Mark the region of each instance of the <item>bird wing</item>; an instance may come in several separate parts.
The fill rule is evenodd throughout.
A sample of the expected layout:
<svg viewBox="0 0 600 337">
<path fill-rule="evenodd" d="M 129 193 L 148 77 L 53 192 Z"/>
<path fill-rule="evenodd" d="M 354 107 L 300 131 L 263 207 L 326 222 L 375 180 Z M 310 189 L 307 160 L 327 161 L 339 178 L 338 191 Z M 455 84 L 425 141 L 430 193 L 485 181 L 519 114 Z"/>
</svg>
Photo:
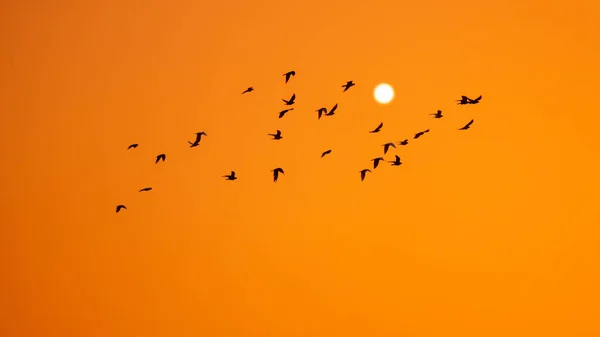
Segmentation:
<svg viewBox="0 0 600 337">
<path fill-rule="evenodd" d="M 231 175 L 232 177 L 235 176 L 235 171 L 231 171 Z"/>
<path fill-rule="evenodd" d="M 290 101 L 293 101 L 296 97 L 295 93 L 294 93 L 291 98 Z"/>
<path fill-rule="evenodd" d="M 395 155 L 396 162 L 397 160 L 399 162 L 400 161 L 400 157 L 397 155 Z"/>
<path fill-rule="evenodd" d="M 377 129 L 381 129 L 383 126 L 383 122 L 381 122 L 377 128 Z"/>
<path fill-rule="evenodd" d="M 469 126 L 473 124 L 474 123 L 474 119 L 472 119 L 469 123 L 468 122 L 466 126 Z"/>
<path fill-rule="evenodd" d="M 482 95 L 481 95 L 474 100 L 475 101 L 480 101 L 478 100 L 482 99 Z"/>
</svg>

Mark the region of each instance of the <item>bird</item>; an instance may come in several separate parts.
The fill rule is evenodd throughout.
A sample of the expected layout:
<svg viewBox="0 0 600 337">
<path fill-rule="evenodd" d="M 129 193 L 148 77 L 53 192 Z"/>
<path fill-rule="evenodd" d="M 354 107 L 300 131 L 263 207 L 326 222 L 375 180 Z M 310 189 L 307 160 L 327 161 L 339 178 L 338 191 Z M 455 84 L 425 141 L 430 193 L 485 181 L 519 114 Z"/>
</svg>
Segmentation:
<svg viewBox="0 0 600 337">
<path fill-rule="evenodd" d="M 353 81 L 346 81 L 348 82 L 344 85 L 341 86 L 344 88 L 343 92 L 345 92 L 353 86 L 355 86 L 355 82 L 354 84 Z"/>
<path fill-rule="evenodd" d="M 334 114 L 338 107 L 338 106 L 337 102 L 332 108 L 330 111 L 325 113 L 326 116 L 330 116 L 334 115 Z"/>
<path fill-rule="evenodd" d="M 366 174 L 368 171 L 370 174 L 371 170 L 369 169 L 364 169 L 360 171 L 359 171 L 361 175 L 361 181 L 364 181 Z"/>
<path fill-rule="evenodd" d="M 327 109 L 324 107 L 321 108 L 315 111 L 318 113 L 318 119 L 320 119 L 322 117 L 323 113 L 327 113 Z"/>
<path fill-rule="evenodd" d="M 208 135 L 204 132 L 197 132 L 196 134 L 196 138 L 194 142 L 193 143 L 189 141 L 188 142 L 190 145 L 190 147 L 194 147 L 198 146 L 201 140 L 202 135 L 206 136 Z"/>
<path fill-rule="evenodd" d="M 431 115 L 435 116 L 432 118 L 441 118 L 443 117 L 442 112 L 441 110 L 436 110 L 438 111 L 434 114 L 428 114 Z"/>
<path fill-rule="evenodd" d="M 373 130 L 368 132 L 371 133 L 376 133 L 380 132 L 380 131 L 383 126 L 383 122 L 382 122 Z"/>
<path fill-rule="evenodd" d="M 328 150 L 322 153 L 321 158 L 322 158 L 326 155 L 330 154 L 332 151 L 331 149 Z"/>
<path fill-rule="evenodd" d="M 295 76 L 296 72 L 292 70 L 282 75 L 285 76 L 285 83 L 289 83 L 288 82 L 291 76 Z"/>
<path fill-rule="evenodd" d="M 119 205 L 117 206 L 116 207 L 116 213 L 119 213 L 121 210 L 122 209 L 128 210 L 127 209 L 125 205 Z"/>
<path fill-rule="evenodd" d="M 373 169 L 374 167 L 374 169 L 378 167 L 380 161 L 384 160 L 384 158 L 380 157 L 379 157 L 372 159 L 371 161 L 375 162 L 374 163 Z"/>
<path fill-rule="evenodd" d="M 392 166 L 400 166 L 402 163 L 399 156 L 397 155 L 395 155 L 395 160 L 393 161 L 389 161 L 389 163 L 392 163 Z"/>
<path fill-rule="evenodd" d="M 384 148 L 384 153 L 385 155 L 388 151 L 390 146 L 394 148 L 396 148 L 395 144 L 391 142 L 389 143 L 387 143 L 382 145 Z"/>
<path fill-rule="evenodd" d="M 255 90 L 254 89 L 253 87 L 252 87 L 247 88 L 243 93 L 242 91 L 242 94 L 249 93 Z"/>
<path fill-rule="evenodd" d="M 166 159 L 166 155 L 164 154 L 159 154 L 156 158 L 155 164 L 159 162 L 161 159 L 164 162 Z"/>
<path fill-rule="evenodd" d="M 291 109 L 286 109 L 281 111 L 280 113 L 279 111 L 279 118 L 281 118 L 288 112 L 292 110 L 294 110 L 294 108 L 289 108 Z"/>
<path fill-rule="evenodd" d="M 416 139 L 420 137 L 426 133 L 427 133 L 431 130 L 428 129 L 417 133 L 414 135 L 414 139 Z"/>
<path fill-rule="evenodd" d="M 295 99 L 296 97 L 295 93 L 294 93 L 289 100 L 282 99 L 282 100 L 285 104 L 286 105 L 293 105 L 295 103 Z"/>
<path fill-rule="evenodd" d="M 473 124 L 474 120 L 473 118 L 471 121 L 466 124 L 466 125 L 459 129 L 457 130 L 465 130 L 469 129 L 472 124 Z"/>
<path fill-rule="evenodd" d="M 144 192 L 153 190 L 152 189 L 152 187 L 145 187 L 147 188 L 143 188 L 138 191 L 140 192 Z"/>
<path fill-rule="evenodd" d="M 281 168 L 274 168 L 276 169 L 272 170 L 273 174 L 274 182 L 277 182 L 279 175 L 279 173 L 284 174 L 284 170 Z"/>
<path fill-rule="evenodd" d="M 281 132 L 280 130 L 276 130 L 276 133 L 274 134 L 268 134 L 268 135 L 273 137 L 272 140 L 278 140 L 282 139 Z"/>
<path fill-rule="evenodd" d="M 237 179 L 237 177 L 235 175 L 235 171 L 230 171 L 232 172 L 228 175 L 221 176 L 227 179 L 225 180 L 232 180 L 232 181 Z"/>
<path fill-rule="evenodd" d="M 473 104 L 478 104 L 481 99 L 482 99 L 482 95 L 481 95 L 475 99 L 471 99 L 468 97 L 463 95 L 460 100 L 457 100 L 458 103 L 456 104 L 460 105 Z"/>
<path fill-rule="evenodd" d="M 128 149 L 127 147 L 128 150 L 133 148 L 134 149 L 138 147 L 138 144 L 136 143 L 129 145 Z"/>
<path fill-rule="evenodd" d="M 404 146 L 408 144 L 408 139 L 406 139 L 404 140 L 399 142 L 398 144 Z"/>
</svg>

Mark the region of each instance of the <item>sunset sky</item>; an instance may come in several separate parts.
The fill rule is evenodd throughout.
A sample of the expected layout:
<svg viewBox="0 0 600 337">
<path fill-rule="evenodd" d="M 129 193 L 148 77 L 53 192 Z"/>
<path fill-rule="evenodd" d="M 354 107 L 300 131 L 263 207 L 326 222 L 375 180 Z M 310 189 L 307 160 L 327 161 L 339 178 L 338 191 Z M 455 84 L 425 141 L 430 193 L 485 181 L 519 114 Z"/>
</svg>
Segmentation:
<svg viewBox="0 0 600 337">
<path fill-rule="evenodd" d="M 600 72 L 600 2 L 591 0 L 421 1 L 183 1 L 149 0 L 27 1 L 5 0 L 0 3 L 0 143 L 2 159 L 0 179 L 0 337 L 338 337 L 481 337 L 600 337 L 600 148 L 598 96 Z M 396 168 L 384 163 L 373 171 L 370 159 L 383 155 L 382 144 L 407 139 L 410 145 L 388 151 L 386 161 L 399 154 L 404 164 Z M 376 84 L 384 82 L 393 86 L 397 97 L 388 105 L 377 104 L 372 95 Z M 279 120 L 277 115 L 293 92 L 297 94 L 295 109 Z M 336 115 L 317 120 L 316 108 L 339 105 Z M 484 96 L 479 105 L 455 105 L 461 95 Z M 200 130 L 208 134 L 195 149 L 187 143 Z M 274 184 L 271 169 L 282 167 L 286 173 Z M 266 134 L 281 130 L 284 138 L 275 142 Z M 233 169 L 238 175 L 236 182 L 221 178 Z M 291 69 L 297 73 L 286 85 L 283 74 Z M 344 93 L 341 86 L 350 79 L 357 85 Z M 429 115 L 439 109 L 446 115 L 438 120 Z M 153 163 L 159 153 L 166 153 L 166 162 Z M 470 131 L 456 130 L 474 118 Z M 359 169 L 372 169 L 361 183 Z M 380 134 L 367 133 L 384 121 Z M 414 132 L 432 130 L 415 141 Z M 118 203 L 129 208 L 115 214 Z M 240 95 L 250 85 L 255 91 Z"/>
</svg>

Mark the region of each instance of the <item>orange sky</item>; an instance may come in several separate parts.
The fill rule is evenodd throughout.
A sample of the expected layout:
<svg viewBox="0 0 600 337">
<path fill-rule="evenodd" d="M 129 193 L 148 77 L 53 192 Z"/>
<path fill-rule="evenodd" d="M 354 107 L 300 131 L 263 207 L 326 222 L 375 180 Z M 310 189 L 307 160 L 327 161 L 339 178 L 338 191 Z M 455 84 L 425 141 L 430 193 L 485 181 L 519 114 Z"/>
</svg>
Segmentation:
<svg viewBox="0 0 600 337">
<path fill-rule="evenodd" d="M 0 336 L 109 336 L 310 337 L 355 336 L 465 337 L 478 336 L 599 336 L 599 189 L 600 119 L 595 101 L 600 73 L 599 4 L 595 1 L 502 1 L 283 1 L 206 2 L 198 1 L 3 1 L 0 5 L 1 186 L 0 265 Z M 385 141 L 397 142 L 429 127 L 432 132 L 385 157 L 402 156 L 402 167 L 381 166 L 361 184 L 358 171 L 369 166 Z M 378 105 L 373 99 L 373 87 L 380 82 L 391 83 L 398 95 L 390 105 Z M 280 120 L 276 116 L 291 93 L 297 93 L 296 109 Z M 480 105 L 459 106 L 453 101 L 463 95 L 484 95 Z M 315 109 L 340 103 L 335 116 L 317 120 Z M 187 143 L 198 130 L 209 134 L 192 150 Z M 276 185 L 269 171 L 280 165 L 286 173 Z M 281 128 L 284 138 L 278 144 L 265 135 Z M 298 74 L 286 85 L 281 74 L 293 68 Z M 234 169 L 240 178 L 233 183 L 220 177 Z M 358 84 L 343 94 L 340 85 L 351 79 Z M 366 133 L 382 121 L 386 124 L 377 136 Z M 473 117 L 475 122 L 469 131 L 455 131 Z M 154 156 L 166 152 L 167 161 L 154 166 Z M 427 115 L 439 109 L 447 116 L 439 120 Z M 129 209 L 116 215 L 114 207 L 123 202 Z M 239 94 L 250 85 L 257 89 L 247 96 Z M 321 160 L 320 153 L 331 147 L 333 154 Z M 136 192 L 147 185 L 155 189 L 145 194 Z M 136 142 L 140 148 L 127 152 L 127 145 Z"/>
</svg>

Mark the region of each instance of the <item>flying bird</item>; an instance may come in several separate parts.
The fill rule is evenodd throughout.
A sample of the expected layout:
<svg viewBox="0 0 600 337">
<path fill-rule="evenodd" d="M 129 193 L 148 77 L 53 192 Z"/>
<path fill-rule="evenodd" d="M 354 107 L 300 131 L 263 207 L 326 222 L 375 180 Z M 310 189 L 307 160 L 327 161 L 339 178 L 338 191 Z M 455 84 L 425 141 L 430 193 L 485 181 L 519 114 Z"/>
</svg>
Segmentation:
<svg viewBox="0 0 600 337">
<path fill-rule="evenodd" d="M 119 205 L 117 206 L 116 207 L 116 213 L 119 213 L 121 210 L 122 209 L 128 210 L 127 209 L 125 205 Z"/>
<path fill-rule="evenodd" d="M 294 110 L 294 108 L 289 108 L 291 109 L 286 109 L 280 112 L 279 114 L 279 118 L 281 118 L 288 112 L 292 110 Z"/>
<path fill-rule="evenodd" d="M 253 87 L 252 87 L 247 88 L 243 93 L 242 91 L 242 94 L 249 93 L 255 90 L 254 89 Z"/>
<path fill-rule="evenodd" d="M 404 146 L 408 144 L 408 139 L 406 139 L 404 140 L 399 142 L 398 144 Z"/>
<path fill-rule="evenodd" d="M 152 189 L 152 187 L 145 187 L 147 188 L 143 188 L 138 191 L 140 192 L 144 192 L 153 190 Z"/>
<path fill-rule="evenodd" d="M 278 140 L 282 139 L 281 132 L 280 130 L 277 130 L 275 134 L 268 134 L 268 135 L 273 137 L 272 140 Z"/>
<path fill-rule="evenodd" d="M 328 150 L 322 153 L 321 158 L 322 158 L 326 155 L 330 154 L 332 151 L 331 149 Z"/>
<path fill-rule="evenodd" d="M 228 175 L 221 176 L 227 179 L 225 180 L 232 180 L 232 181 L 237 179 L 236 174 L 235 176 L 235 171 L 230 171 L 232 172 Z"/>
<path fill-rule="evenodd" d="M 374 169 L 378 167 L 380 161 L 384 160 L 384 158 L 380 157 L 378 157 L 371 160 L 372 161 L 374 162 Z"/>
<path fill-rule="evenodd" d="M 286 105 L 293 105 L 295 103 L 295 99 L 296 97 L 295 93 L 294 93 L 289 100 L 282 99 L 282 100 L 285 104 Z"/>
<path fill-rule="evenodd" d="M 277 182 L 279 175 L 279 173 L 284 174 L 284 170 L 281 168 L 277 168 L 273 170 L 272 169 L 273 174 L 274 182 Z"/>
<path fill-rule="evenodd" d="M 355 82 L 354 84 L 353 81 L 346 81 L 348 82 L 344 85 L 341 86 L 344 88 L 343 92 L 345 92 L 353 86 L 355 86 Z"/>
<path fill-rule="evenodd" d="M 431 130 L 428 129 L 417 133 L 414 135 L 414 139 L 416 139 L 420 137 L 426 133 L 427 133 Z"/>
<path fill-rule="evenodd" d="M 395 160 L 393 161 L 388 161 L 390 162 L 392 166 L 400 166 L 402 163 L 399 156 L 397 155 L 395 155 Z"/>
<path fill-rule="evenodd" d="M 469 97 L 463 95 L 460 100 L 457 100 L 458 103 L 456 104 L 460 105 L 473 104 L 478 104 L 481 99 L 482 99 L 482 95 L 474 99 L 470 99 Z"/>
<path fill-rule="evenodd" d="M 322 117 L 323 113 L 327 113 L 327 109 L 324 107 L 321 108 L 315 111 L 318 113 L 318 119 L 320 119 Z"/>
<path fill-rule="evenodd" d="M 291 76 L 295 76 L 296 75 L 295 70 L 294 72 L 293 70 L 286 73 L 282 75 L 285 76 L 285 83 L 289 83 L 288 82 Z"/>
<path fill-rule="evenodd" d="M 471 121 L 466 124 L 466 125 L 459 129 L 457 130 L 465 130 L 469 129 L 472 124 L 473 124 L 474 120 L 473 118 Z"/>
<path fill-rule="evenodd" d="M 383 122 L 382 122 L 373 130 L 368 132 L 371 133 L 376 133 L 380 132 L 380 131 L 383 126 Z"/>
<path fill-rule="evenodd" d="M 431 115 L 435 116 L 432 118 L 438 118 L 438 119 L 443 117 L 442 112 L 441 110 L 436 110 L 438 111 L 434 114 L 428 114 Z"/>
<path fill-rule="evenodd" d="M 338 106 L 337 102 L 332 108 L 330 111 L 325 113 L 326 116 L 330 116 L 334 115 L 334 114 L 338 107 Z"/>
<path fill-rule="evenodd" d="M 188 142 L 190 145 L 190 147 L 194 147 L 198 146 L 201 140 L 202 135 L 207 136 L 205 132 L 197 132 L 196 134 L 196 138 L 194 142 L 193 143 L 189 141 Z"/>
<path fill-rule="evenodd" d="M 388 151 L 390 147 L 390 146 L 394 148 L 396 148 L 395 144 L 390 142 L 391 143 L 387 143 L 381 146 L 385 147 L 384 148 L 384 153 L 385 155 Z"/>
<path fill-rule="evenodd" d="M 161 159 L 164 162 L 166 159 L 166 155 L 164 154 L 159 154 L 156 158 L 155 164 L 157 164 Z"/>
<path fill-rule="evenodd" d="M 359 171 L 361 175 L 361 181 L 364 181 L 366 174 L 368 171 L 370 174 L 371 170 L 367 169 L 362 169 L 364 170 Z"/>
<path fill-rule="evenodd" d="M 138 147 L 138 144 L 136 143 L 129 145 L 128 149 L 127 147 L 128 150 L 133 148 L 134 149 Z"/>
</svg>

